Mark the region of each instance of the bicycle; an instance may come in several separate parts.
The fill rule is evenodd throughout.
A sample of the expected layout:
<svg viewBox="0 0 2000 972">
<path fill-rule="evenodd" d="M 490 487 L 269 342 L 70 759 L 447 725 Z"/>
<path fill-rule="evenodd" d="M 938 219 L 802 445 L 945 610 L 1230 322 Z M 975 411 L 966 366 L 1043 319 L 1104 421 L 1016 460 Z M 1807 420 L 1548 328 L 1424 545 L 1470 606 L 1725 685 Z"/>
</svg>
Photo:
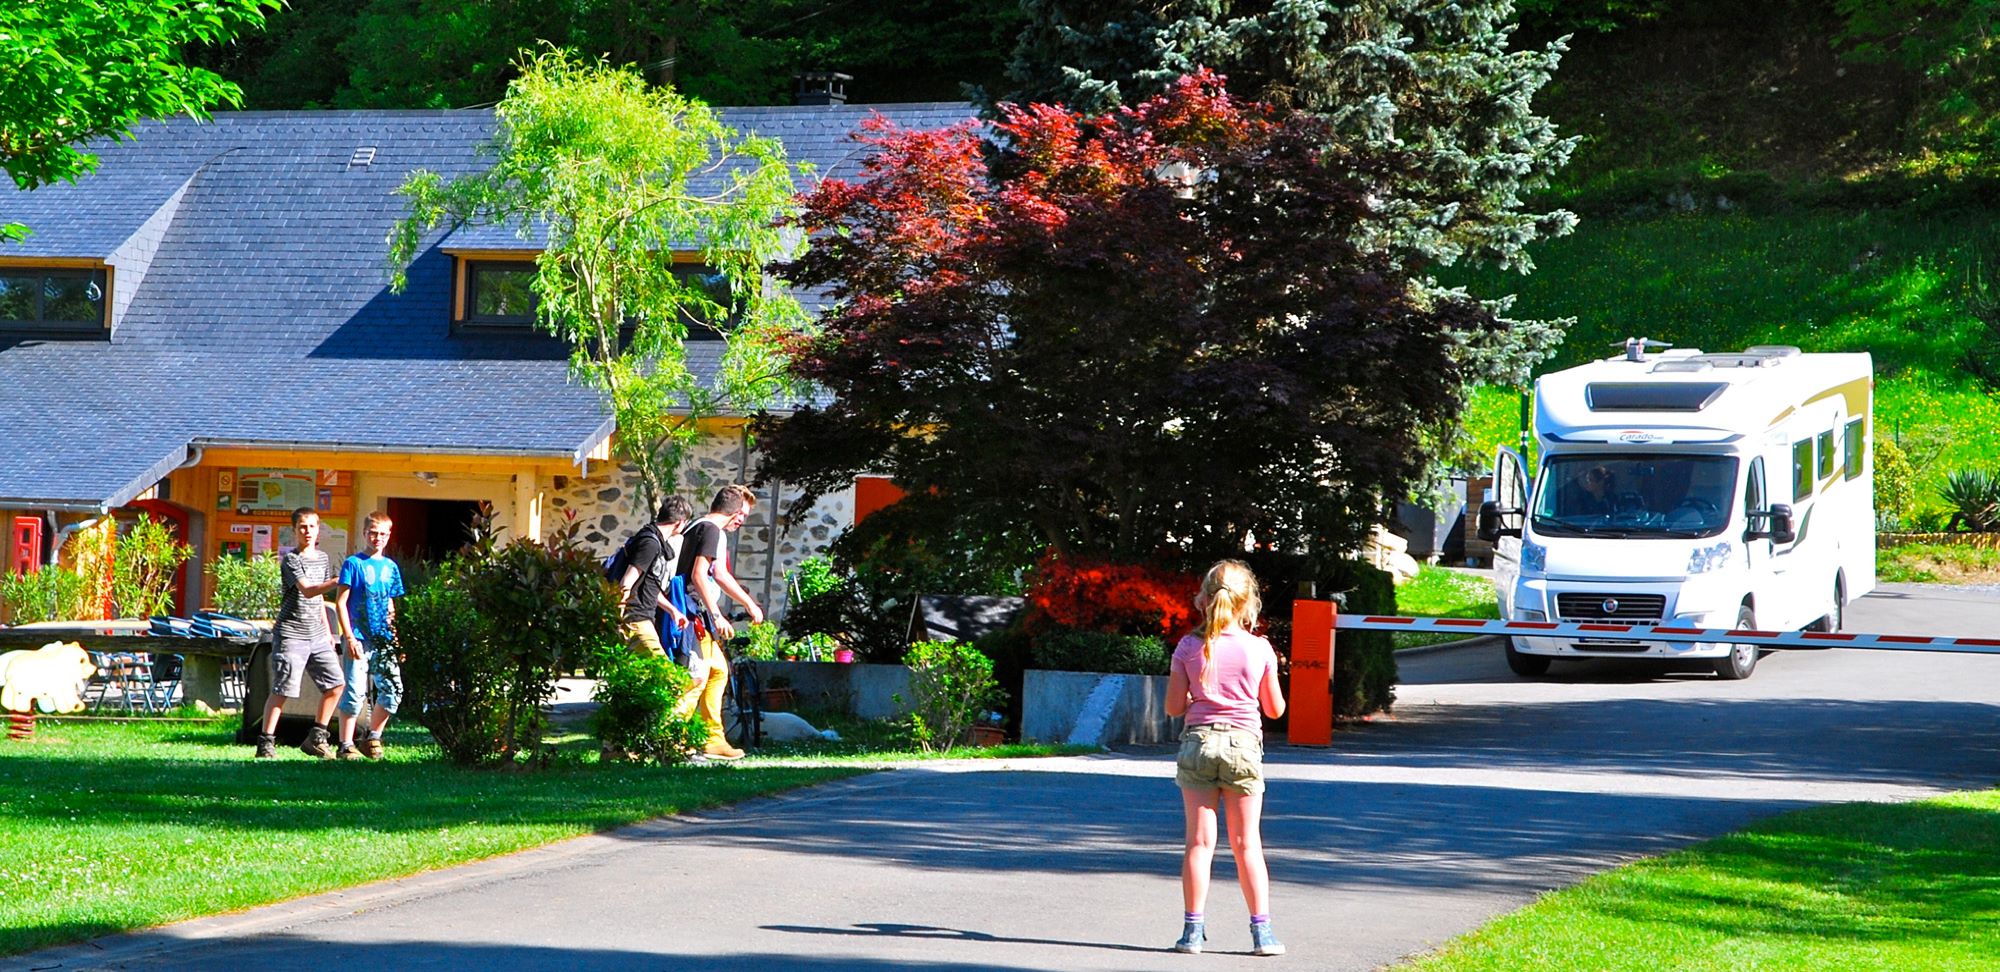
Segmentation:
<svg viewBox="0 0 2000 972">
<path fill-rule="evenodd" d="M 737 636 L 727 644 L 732 659 L 729 686 L 727 695 L 731 708 L 725 722 L 725 736 L 734 736 L 744 748 L 760 749 L 762 741 L 762 705 L 761 676 L 755 660 L 744 656 L 743 648 L 748 644 L 748 636 Z"/>
</svg>

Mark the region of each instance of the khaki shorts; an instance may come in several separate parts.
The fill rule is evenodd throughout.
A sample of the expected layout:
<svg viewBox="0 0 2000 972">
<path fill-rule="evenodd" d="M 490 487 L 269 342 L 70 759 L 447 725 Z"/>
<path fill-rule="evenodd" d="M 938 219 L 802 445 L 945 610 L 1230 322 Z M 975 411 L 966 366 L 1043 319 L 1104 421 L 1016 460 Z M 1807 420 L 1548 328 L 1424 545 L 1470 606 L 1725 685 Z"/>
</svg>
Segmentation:
<svg viewBox="0 0 2000 972">
<path fill-rule="evenodd" d="M 657 628 L 652 621 L 641 620 L 622 624 L 620 630 L 627 644 L 637 650 L 647 652 L 656 656 L 665 657 L 666 653 Z"/>
<path fill-rule="evenodd" d="M 1247 795 L 1263 792 L 1262 743 L 1258 735 L 1246 729 L 1225 725 L 1212 724 L 1190 727 L 1184 731 L 1177 761 L 1176 782 L 1183 789 L 1200 790 L 1228 789 L 1234 792 Z"/>
</svg>

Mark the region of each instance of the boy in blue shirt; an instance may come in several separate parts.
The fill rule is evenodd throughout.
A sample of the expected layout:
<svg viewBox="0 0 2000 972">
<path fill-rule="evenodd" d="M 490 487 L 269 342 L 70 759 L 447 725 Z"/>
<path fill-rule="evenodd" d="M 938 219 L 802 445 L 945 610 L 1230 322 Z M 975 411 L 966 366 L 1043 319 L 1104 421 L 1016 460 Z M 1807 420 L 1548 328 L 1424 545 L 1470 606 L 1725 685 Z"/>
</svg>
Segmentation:
<svg viewBox="0 0 2000 972">
<path fill-rule="evenodd" d="M 405 594 L 399 566 L 384 553 L 393 525 L 388 515 L 378 511 L 367 515 L 364 526 L 364 547 L 341 564 L 336 614 L 341 628 L 346 689 L 339 706 L 341 741 L 337 757 L 379 759 L 383 753 L 382 734 L 401 701 L 402 681 L 394 646 L 395 605 L 392 599 Z M 369 728 L 358 749 L 355 743 L 356 725 L 372 675 L 375 698 Z"/>
</svg>

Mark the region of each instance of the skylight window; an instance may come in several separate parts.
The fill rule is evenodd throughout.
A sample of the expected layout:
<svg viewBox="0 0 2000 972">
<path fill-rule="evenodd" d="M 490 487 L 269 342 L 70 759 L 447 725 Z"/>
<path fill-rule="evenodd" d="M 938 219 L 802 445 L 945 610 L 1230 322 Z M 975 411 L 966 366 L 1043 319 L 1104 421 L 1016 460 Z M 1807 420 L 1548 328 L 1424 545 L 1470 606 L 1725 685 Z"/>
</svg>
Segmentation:
<svg viewBox="0 0 2000 972">
<path fill-rule="evenodd" d="M 1591 411 L 1699 411 L 1713 403 L 1729 385 L 1721 382 L 1680 382 L 1624 383 L 1597 382 L 1586 385 L 1586 401 Z"/>
</svg>

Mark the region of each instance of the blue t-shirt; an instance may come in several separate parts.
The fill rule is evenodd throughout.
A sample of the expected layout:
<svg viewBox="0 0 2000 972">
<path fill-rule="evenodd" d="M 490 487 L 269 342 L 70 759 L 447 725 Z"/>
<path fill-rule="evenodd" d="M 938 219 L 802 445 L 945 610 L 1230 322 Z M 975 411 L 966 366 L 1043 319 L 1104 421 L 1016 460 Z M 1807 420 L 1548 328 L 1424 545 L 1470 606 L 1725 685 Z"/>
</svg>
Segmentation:
<svg viewBox="0 0 2000 972">
<path fill-rule="evenodd" d="M 351 624 L 358 637 L 368 640 L 387 639 L 393 635 L 390 626 L 392 598 L 403 596 L 405 592 L 399 567 L 391 558 L 379 553 L 373 556 L 354 554 L 344 560 L 338 581 L 349 589 L 348 604 Z"/>
</svg>

